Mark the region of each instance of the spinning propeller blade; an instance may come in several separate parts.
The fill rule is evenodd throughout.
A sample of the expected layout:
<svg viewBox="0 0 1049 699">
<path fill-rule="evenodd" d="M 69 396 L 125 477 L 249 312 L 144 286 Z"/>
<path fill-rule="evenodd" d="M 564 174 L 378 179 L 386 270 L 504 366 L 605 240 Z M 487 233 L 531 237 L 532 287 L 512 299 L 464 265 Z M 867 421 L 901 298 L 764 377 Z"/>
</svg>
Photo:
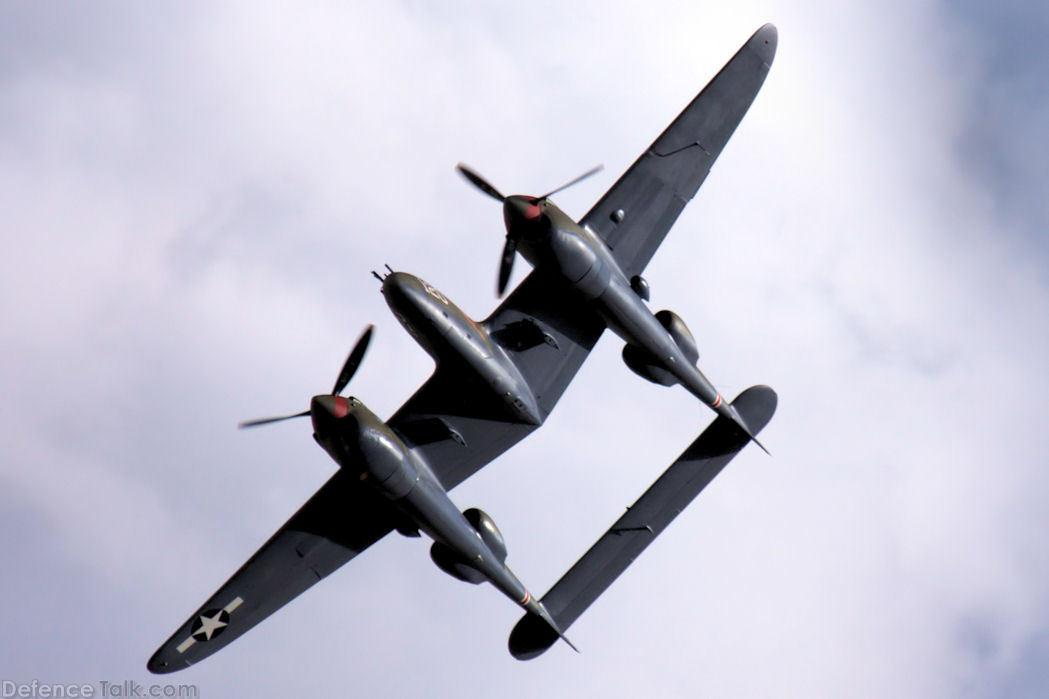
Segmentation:
<svg viewBox="0 0 1049 699">
<path fill-rule="evenodd" d="M 479 189 L 493 198 L 501 202 L 506 199 L 503 195 L 482 177 L 463 163 L 459 163 L 456 167 L 461 174 Z"/>
<path fill-rule="evenodd" d="M 332 395 L 338 395 L 346 386 L 357 370 L 370 342 L 372 334 L 375 326 L 370 323 L 366 328 L 349 354 L 332 389 Z"/>
<path fill-rule="evenodd" d="M 497 287 L 497 297 L 501 298 L 505 291 L 512 269 L 516 254 L 517 243 L 516 238 L 508 233 L 506 237 L 506 241 L 503 249 Z"/>
<path fill-rule="evenodd" d="M 344 389 L 359 367 L 370 342 L 375 325 L 369 324 L 359 338 L 347 358 L 334 385 L 331 395 L 336 396 Z M 274 417 L 270 417 L 246 421 L 238 424 L 239 429 L 249 428 L 273 423 L 300 417 L 311 416 L 311 411 L 307 410 L 296 414 Z"/>
<path fill-rule="evenodd" d="M 508 229 L 501 259 L 497 284 L 497 295 L 500 299 L 505 291 L 512 269 L 517 247 L 519 232 L 514 230 L 510 226 L 509 209 L 514 201 L 523 197 L 510 197 L 511 201 L 485 179 L 463 163 L 458 163 L 456 168 L 467 180 L 480 190 L 492 198 L 504 203 L 504 216 L 506 217 Z M 559 192 L 602 170 L 604 165 L 598 165 L 568 182 L 535 199 L 527 198 L 533 204 L 537 205 Z"/>
<path fill-rule="evenodd" d="M 603 170 L 603 165 L 599 165 L 578 176 L 572 180 L 545 194 L 538 198 L 541 201 L 545 200 L 551 196 Z"/>
<path fill-rule="evenodd" d="M 310 410 L 294 414 L 277 417 L 273 417 L 250 420 L 238 424 L 239 429 L 249 428 L 282 421 L 286 420 L 310 415 Z"/>
</svg>

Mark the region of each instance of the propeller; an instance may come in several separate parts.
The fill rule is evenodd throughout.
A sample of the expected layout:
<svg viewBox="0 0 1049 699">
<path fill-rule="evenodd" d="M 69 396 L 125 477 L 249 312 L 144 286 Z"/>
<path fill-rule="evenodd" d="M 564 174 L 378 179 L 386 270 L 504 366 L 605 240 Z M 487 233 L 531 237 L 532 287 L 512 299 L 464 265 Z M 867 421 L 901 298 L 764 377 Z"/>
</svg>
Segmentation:
<svg viewBox="0 0 1049 699">
<path fill-rule="evenodd" d="M 543 201 L 555 194 L 603 170 L 603 165 L 598 165 L 568 182 L 539 197 L 538 201 Z"/>
<path fill-rule="evenodd" d="M 259 426 L 278 422 L 290 419 L 307 416 L 312 413 L 308 410 L 302 412 L 290 415 L 257 419 L 242 422 L 238 424 L 238 428 L 241 429 Z"/>
<path fill-rule="evenodd" d="M 497 286 L 497 297 L 501 298 L 505 291 L 512 269 L 514 261 L 516 257 L 517 237 L 508 232 L 506 238 L 502 253 L 500 264 Z"/>
<path fill-rule="evenodd" d="M 359 368 L 362 359 L 369 345 L 375 325 L 369 324 L 363 332 L 350 352 L 332 389 L 331 395 L 339 395 Z"/>
<path fill-rule="evenodd" d="M 332 396 L 339 395 L 352 378 L 358 369 L 370 342 L 375 325 L 369 324 L 359 338 L 349 354 L 331 391 Z M 301 412 L 289 415 L 256 419 L 239 423 L 238 428 L 242 429 L 259 426 L 310 415 L 311 410 Z"/>
<path fill-rule="evenodd" d="M 499 191 L 480 175 L 464 164 L 459 162 L 456 167 L 459 172 L 468 180 L 484 193 L 501 202 L 505 201 L 506 198 Z"/>
<path fill-rule="evenodd" d="M 511 273 L 521 231 L 510 226 L 511 214 L 514 210 L 532 210 L 553 195 L 602 170 L 604 165 L 599 165 L 537 198 L 519 195 L 505 196 L 482 176 L 464 164 L 460 162 L 456 167 L 459 172 L 478 189 L 504 205 L 504 218 L 507 222 L 507 234 L 501 258 L 497 286 L 497 296 L 502 297 Z"/>
</svg>

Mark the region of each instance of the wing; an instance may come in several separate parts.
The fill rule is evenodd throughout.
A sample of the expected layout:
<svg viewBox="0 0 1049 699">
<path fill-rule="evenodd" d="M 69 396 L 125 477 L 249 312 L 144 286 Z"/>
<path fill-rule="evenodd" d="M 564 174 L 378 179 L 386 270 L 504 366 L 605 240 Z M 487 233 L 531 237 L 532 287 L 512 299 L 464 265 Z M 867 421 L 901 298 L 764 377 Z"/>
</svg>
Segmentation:
<svg viewBox="0 0 1049 699">
<path fill-rule="evenodd" d="M 772 24 L 766 24 L 753 35 L 713 79 L 584 217 L 579 223 L 597 233 L 611 249 L 615 258 L 628 278 L 642 272 L 687 203 L 695 195 L 710 169 L 753 101 L 770 68 L 777 47 L 777 30 Z"/>
<path fill-rule="evenodd" d="M 395 511 L 380 494 L 339 471 L 158 649 L 146 667 L 155 674 L 181 670 L 221 649 L 388 533 L 397 523 Z M 445 487 L 449 490 L 534 430 L 535 426 L 494 421 L 484 402 L 490 397 L 471 390 L 453 368 L 439 368 L 388 422 L 411 449 L 419 451 Z M 563 298 L 556 288 L 541 282 L 533 272 L 485 322 L 494 335 L 515 346 L 507 349 L 538 396 L 546 417 L 604 329 L 603 321 L 577 301 Z M 540 327 L 553 344 L 543 341 L 533 344 L 519 330 L 523 323 L 536 332 Z"/>
<path fill-rule="evenodd" d="M 598 315 L 557 284 L 532 272 L 483 324 L 497 342 L 505 348 L 536 396 L 544 421 L 606 327 Z M 387 422 L 427 462 L 444 487 L 450 490 L 536 429 L 533 425 L 505 422 L 491 418 L 495 412 L 487 408 L 489 396 L 458 375 L 453 367 L 439 366 L 434 374 Z"/>
<path fill-rule="evenodd" d="M 395 526 L 394 514 L 387 501 L 373 489 L 363 486 L 340 471 L 323 486 L 206 602 L 159 648 L 146 665 L 154 673 L 174 672 L 207 657 L 231 642 L 382 537 Z"/>
<path fill-rule="evenodd" d="M 580 222 L 602 236 L 628 277 L 641 272 L 687 202 L 695 194 L 717 156 L 751 104 L 768 71 L 776 46 L 776 28 L 765 24 Z M 604 329 L 602 319 L 554 282 L 532 273 L 483 324 L 510 354 L 538 399 L 543 419 L 549 414 Z M 425 459 L 447 490 L 452 488 L 533 431 L 536 427 L 493 420 L 483 391 L 468 389 L 469 383 L 448 367 L 439 367 L 432 376 L 387 422 Z"/>
<path fill-rule="evenodd" d="M 541 599 L 563 632 L 582 614 L 700 492 L 707 486 L 750 440 L 738 427 L 723 417 L 718 417 Z M 522 618 L 511 633 L 510 644 L 511 654 L 522 660 L 537 657 L 559 638 L 544 621 L 530 614 Z M 768 423 L 776 409 L 777 395 L 768 386 L 754 386 L 741 393 L 733 404 L 756 434 Z"/>
</svg>

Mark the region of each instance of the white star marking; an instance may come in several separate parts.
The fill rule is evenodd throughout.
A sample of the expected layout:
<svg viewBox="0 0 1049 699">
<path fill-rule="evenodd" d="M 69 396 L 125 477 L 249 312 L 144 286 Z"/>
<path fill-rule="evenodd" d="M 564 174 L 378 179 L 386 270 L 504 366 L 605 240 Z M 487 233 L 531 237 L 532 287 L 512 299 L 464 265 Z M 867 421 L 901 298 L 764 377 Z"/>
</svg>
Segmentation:
<svg viewBox="0 0 1049 699">
<path fill-rule="evenodd" d="M 214 616 L 210 618 L 204 615 L 199 615 L 199 620 L 202 625 L 194 634 L 194 636 L 204 635 L 204 640 L 210 640 L 213 634 L 218 630 L 228 625 L 228 622 L 219 620 L 223 610 L 215 611 Z"/>
<path fill-rule="evenodd" d="M 202 627 L 193 632 L 175 648 L 179 654 L 184 653 L 198 641 L 197 635 L 203 634 L 199 641 L 209 641 L 216 631 L 221 628 L 228 625 L 228 622 L 223 622 L 218 619 L 222 616 L 220 611 L 210 618 L 202 615 L 199 618 Z M 239 596 L 235 598 L 223 608 L 228 615 L 236 609 L 243 603 L 243 599 Z"/>
</svg>

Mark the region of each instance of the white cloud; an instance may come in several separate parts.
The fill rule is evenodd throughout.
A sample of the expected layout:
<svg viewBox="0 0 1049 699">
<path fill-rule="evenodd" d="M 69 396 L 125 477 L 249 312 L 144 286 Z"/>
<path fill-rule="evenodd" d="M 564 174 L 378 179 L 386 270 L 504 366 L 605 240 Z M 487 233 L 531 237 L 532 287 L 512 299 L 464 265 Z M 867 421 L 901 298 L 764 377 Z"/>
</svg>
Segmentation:
<svg viewBox="0 0 1049 699">
<path fill-rule="evenodd" d="M 876 9 L 788 5 L 727 11 L 698 6 L 474 9 L 440 13 L 408 4 L 378 9 L 337 5 L 192 7 L 166 17 L 90 12 L 81 17 L 18 16 L 4 25 L 35 28 L 55 40 L 13 39 L 0 125 L 0 197 L 6 216 L 0 271 L 3 365 L 5 559 L 25 563 L 3 583 L 13 626 L 30 631 L 1 645 L 12 679 L 141 677 L 153 648 L 328 476 L 332 468 L 298 423 L 244 435 L 231 429 L 238 419 L 302 408 L 311 392 L 325 390 L 362 325 L 376 320 L 379 332 L 352 391 L 388 415 L 429 372 L 430 362 L 392 322 L 367 271 L 386 262 L 426 277 L 476 317 L 490 309 L 501 234 L 498 210 L 453 174 L 454 162 L 466 160 L 506 190 L 541 191 L 602 160 L 609 171 L 558 197 L 578 217 L 761 21 L 779 24 L 781 48 L 765 88 L 701 192 L 648 270 L 656 306 L 678 310 L 697 335 L 705 371 L 729 394 L 759 380 L 777 387 L 782 405 L 764 440 L 775 457 L 742 456 L 569 632 L 582 655 L 559 648 L 532 664 L 515 663 L 504 648 L 517 612 L 492 590 L 461 585 L 434 569 L 419 541 L 386 540 L 217 656 L 177 677 L 212 693 L 356 692 L 367 695 L 492 694 L 957 695 L 1008 686 L 1046 637 L 1043 477 L 1047 281 L 1039 258 L 1015 231 L 1022 212 L 1002 212 L 962 146 L 984 70 L 976 26 L 932 3 Z M 511 564 L 537 591 L 549 586 L 710 419 L 684 392 L 649 387 L 621 366 L 618 342 L 605 338 L 545 428 L 452 494 L 457 503 L 491 511 L 509 540 Z M 57 648 L 33 634 L 46 627 Z"/>
</svg>

